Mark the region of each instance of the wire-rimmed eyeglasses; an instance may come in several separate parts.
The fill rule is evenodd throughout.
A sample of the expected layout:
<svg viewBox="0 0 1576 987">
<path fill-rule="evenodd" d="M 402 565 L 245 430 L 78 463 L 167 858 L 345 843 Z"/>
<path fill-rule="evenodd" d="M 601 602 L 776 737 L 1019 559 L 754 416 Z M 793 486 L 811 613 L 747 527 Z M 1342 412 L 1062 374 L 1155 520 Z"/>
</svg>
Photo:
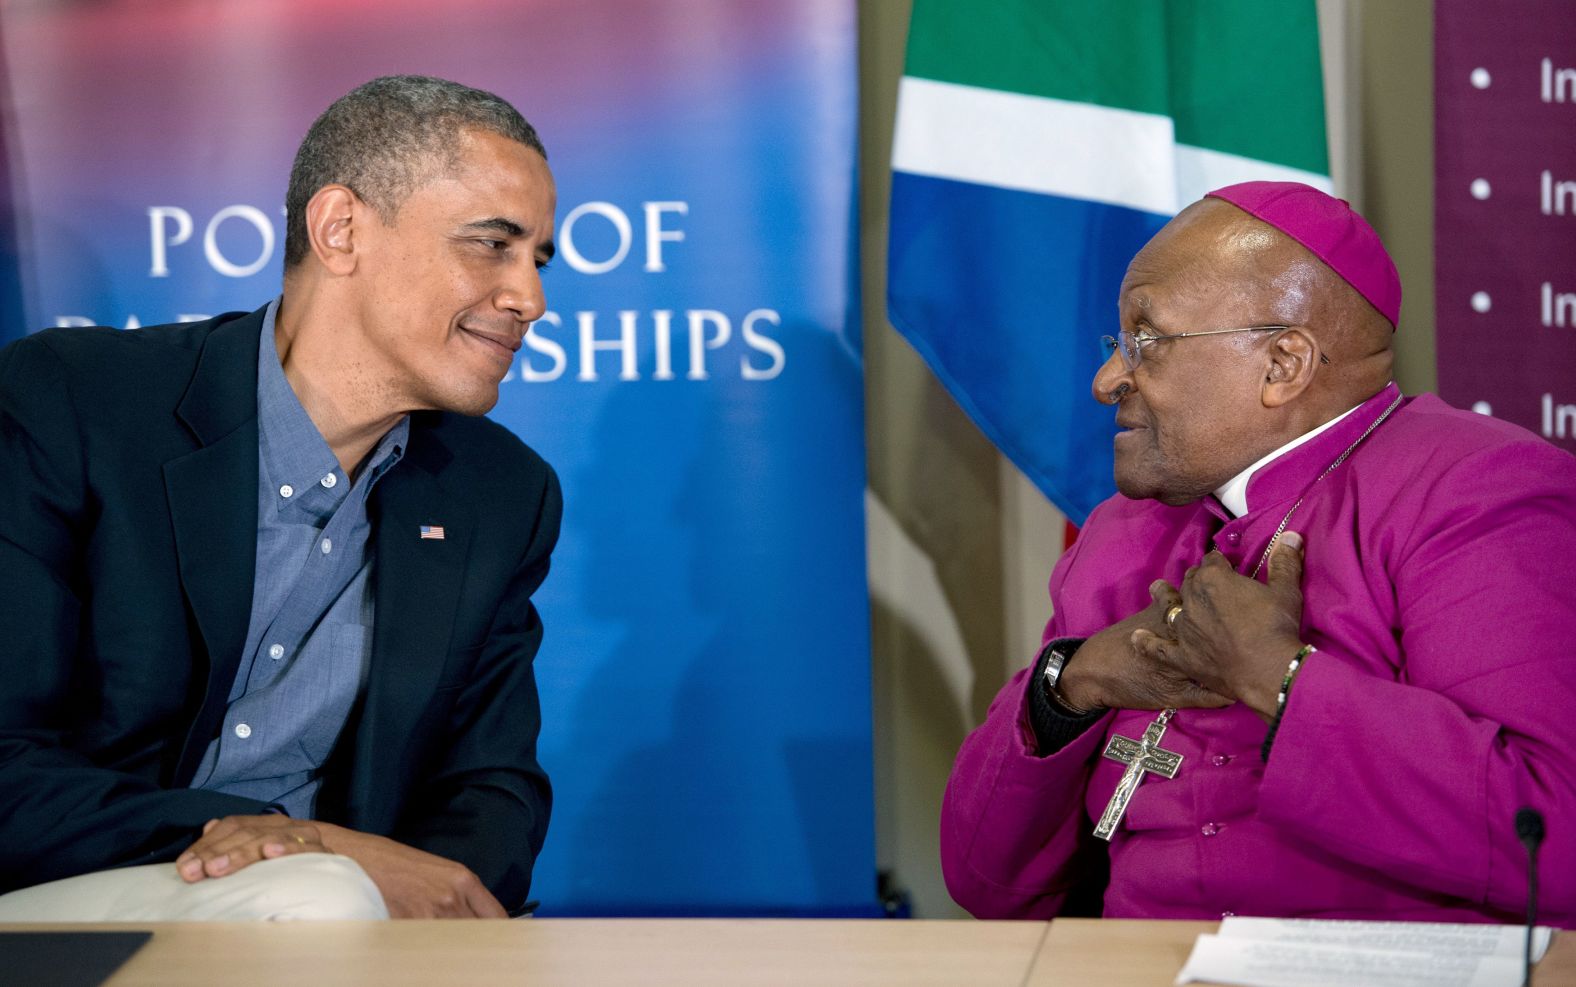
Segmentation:
<svg viewBox="0 0 1576 987">
<path fill-rule="evenodd" d="M 1112 353 L 1120 353 L 1127 370 L 1136 370 L 1142 360 L 1143 347 L 1154 341 L 1255 331 L 1272 331 L 1290 329 L 1288 325 L 1262 325 L 1256 326 L 1164 334 L 1153 333 L 1146 328 L 1136 333 L 1122 328 L 1116 336 L 1106 335 L 1101 338 L 1107 360 Z"/>
</svg>

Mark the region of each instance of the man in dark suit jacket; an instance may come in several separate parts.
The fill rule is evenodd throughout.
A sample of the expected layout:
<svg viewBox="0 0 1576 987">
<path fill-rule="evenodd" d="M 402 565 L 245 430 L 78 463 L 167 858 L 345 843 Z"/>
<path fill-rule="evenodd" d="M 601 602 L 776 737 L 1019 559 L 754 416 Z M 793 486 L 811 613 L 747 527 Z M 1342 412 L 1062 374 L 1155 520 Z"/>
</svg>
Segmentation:
<svg viewBox="0 0 1576 987">
<path fill-rule="evenodd" d="M 530 323 L 545 311 L 539 269 L 551 257 L 555 190 L 539 138 L 512 106 L 488 93 L 420 76 L 372 81 L 333 104 L 308 132 L 291 171 L 283 296 L 255 313 L 139 330 L 46 330 L 0 351 L 0 893 L 0 918 L 366 914 L 271 902 L 250 912 L 192 903 L 206 894 L 265 898 L 269 881 L 333 856 L 394 915 L 500 915 L 522 909 L 547 823 L 551 793 L 534 753 L 540 713 L 531 663 L 543 632 L 530 597 L 546 576 L 562 502 L 553 470 L 506 430 L 484 419 Z M 104 912 L 102 903 L 145 888 L 154 904 Z"/>
</svg>

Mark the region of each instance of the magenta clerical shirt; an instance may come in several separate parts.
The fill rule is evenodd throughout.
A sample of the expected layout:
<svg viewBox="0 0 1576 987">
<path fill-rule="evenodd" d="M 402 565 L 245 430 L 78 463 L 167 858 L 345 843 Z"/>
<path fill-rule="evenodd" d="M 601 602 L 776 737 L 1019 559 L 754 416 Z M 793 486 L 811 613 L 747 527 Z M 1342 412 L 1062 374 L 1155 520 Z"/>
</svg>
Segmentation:
<svg viewBox="0 0 1576 987">
<path fill-rule="evenodd" d="M 1398 396 L 1392 384 L 1327 431 L 1257 470 L 1247 488 L 1248 513 L 1234 520 L 1212 496 L 1181 508 L 1116 496 L 1099 506 L 1049 581 L 1054 612 L 1045 638 L 1088 637 L 1149 604 L 1148 583 L 1160 576 L 1175 584 L 1213 545 L 1244 573 L 1252 572 L 1282 517 L 1305 496 L 1289 527 L 1305 536 L 1303 640 L 1318 647 L 1296 680 L 1267 763 L 1259 756 L 1267 725 L 1246 706 L 1178 712 L 1162 744 L 1184 756 L 1176 778 L 1144 777 L 1111 844 L 1106 916 L 1215 919 L 1225 914 L 1447 921 L 1511 920 L 1524 909 L 1528 866 L 1512 822 L 1519 806 L 1536 806 L 1548 820 L 1540 864 L 1540 920 L 1576 928 L 1576 459 L 1520 428 L 1451 408 L 1430 395 L 1407 399 L 1333 474 L 1314 481 Z M 1154 712 L 1118 709 L 1064 748 L 1040 758 L 1027 719 L 1025 670 L 1008 683 L 960 752 L 948 786 L 941 823 L 942 867 L 955 900 L 979 917 L 1050 917 L 1060 908 L 1077 855 L 1107 852 L 1090 834 L 1124 768 L 1099 756 L 1112 733 L 1138 739 Z"/>
</svg>

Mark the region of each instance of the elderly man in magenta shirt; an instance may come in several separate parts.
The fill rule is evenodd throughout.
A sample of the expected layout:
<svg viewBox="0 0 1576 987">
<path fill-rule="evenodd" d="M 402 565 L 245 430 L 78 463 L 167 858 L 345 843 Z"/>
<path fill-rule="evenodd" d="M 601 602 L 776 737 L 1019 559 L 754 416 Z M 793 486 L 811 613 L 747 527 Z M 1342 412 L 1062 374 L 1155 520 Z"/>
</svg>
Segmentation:
<svg viewBox="0 0 1576 987">
<path fill-rule="evenodd" d="M 1132 262 L 1120 292 L 1121 335 L 1093 383 L 1094 397 L 1116 407 L 1115 472 L 1120 493 L 1099 506 L 1049 581 L 1053 613 L 1039 660 L 1008 683 L 960 752 L 946 792 L 941 835 L 943 867 L 952 896 L 980 918 L 1055 916 L 1083 876 L 1110 860 L 1102 913 L 1110 917 L 1217 918 L 1227 914 L 1444 921 L 1513 921 L 1527 899 L 1528 860 L 1513 823 L 1520 807 L 1536 807 L 1549 822 L 1539 866 L 1541 918 L 1576 927 L 1576 460 L 1513 425 L 1453 409 L 1431 396 L 1403 397 L 1391 379 L 1391 339 L 1401 305 L 1397 272 L 1372 229 L 1343 202 L 1301 185 L 1251 182 L 1216 191 L 1178 215 Z"/>
</svg>

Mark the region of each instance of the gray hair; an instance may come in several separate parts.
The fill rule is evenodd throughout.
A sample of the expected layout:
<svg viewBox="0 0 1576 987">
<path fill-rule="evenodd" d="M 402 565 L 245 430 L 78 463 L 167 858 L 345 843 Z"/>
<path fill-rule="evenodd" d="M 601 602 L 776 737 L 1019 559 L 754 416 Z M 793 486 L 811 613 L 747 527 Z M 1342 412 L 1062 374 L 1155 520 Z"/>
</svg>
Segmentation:
<svg viewBox="0 0 1576 987">
<path fill-rule="evenodd" d="M 434 77 L 405 75 L 380 77 L 362 85 L 335 101 L 310 127 L 295 156 L 286 196 L 285 268 L 296 266 L 309 251 L 305 211 L 311 197 L 328 184 L 344 184 L 377 212 L 386 224 L 392 222 L 406 198 L 442 165 L 452 165 L 458 156 L 460 133 L 470 129 L 490 132 L 525 145 L 546 157 L 546 152 L 535 130 L 510 103 L 492 93 Z"/>
</svg>

